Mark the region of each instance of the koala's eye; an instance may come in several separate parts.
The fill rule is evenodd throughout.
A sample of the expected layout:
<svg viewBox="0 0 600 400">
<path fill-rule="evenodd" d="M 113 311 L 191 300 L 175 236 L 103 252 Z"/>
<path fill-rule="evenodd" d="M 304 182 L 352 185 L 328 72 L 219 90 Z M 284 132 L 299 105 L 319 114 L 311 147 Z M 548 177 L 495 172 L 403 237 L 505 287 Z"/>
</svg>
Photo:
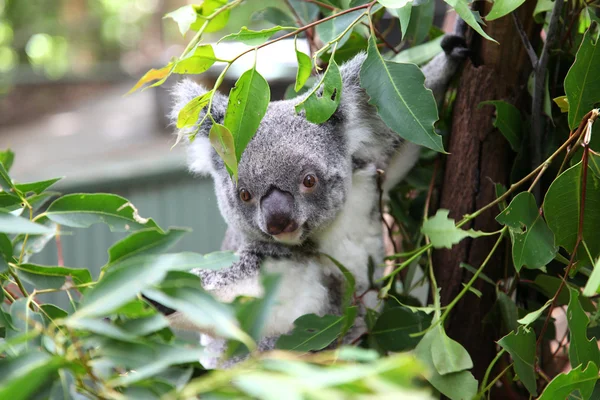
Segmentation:
<svg viewBox="0 0 600 400">
<path fill-rule="evenodd" d="M 304 178 L 303 181 L 303 185 L 307 188 L 311 188 L 315 186 L 317 182 L 317 178 L 315 176 L 311 174 L 307 174 Z"/>
<path fill-rule="evenodd" d="M 247 202 L 251 200 L 252 198 L 252 196 L 248 190 L 244 188 L 242 188 L 239 192 L 240 199 L 245 202 Z"/>
</svg>

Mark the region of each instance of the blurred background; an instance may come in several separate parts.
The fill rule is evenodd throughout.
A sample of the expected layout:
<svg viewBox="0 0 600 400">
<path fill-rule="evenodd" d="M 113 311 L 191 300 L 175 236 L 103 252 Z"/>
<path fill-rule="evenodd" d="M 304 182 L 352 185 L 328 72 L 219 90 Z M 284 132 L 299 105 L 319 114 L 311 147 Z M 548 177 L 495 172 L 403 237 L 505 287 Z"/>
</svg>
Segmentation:
<svg viewBox="0 0 600 400">
<path fill-rule="evenodd" d="M 142 217 L 153 217 L 162 227 L 181 226 L 194 229 L 177 246 L 176 251 L 188 250 L 203 253 L 218 250 L 226 226 L 218 211 L 211 181 L 207 178 L 191 176 L 186 168 L 183 146 L 171 148 L 175 139 L 165 117 L 169 107 L 168 89 L 180 76 L 172 76 L 164 86 L 123 96 L 149 68 L 164 66 L 172 57 L 180 54 L 195 32 L 182 36 L 175 21 L 162 18 L 167 13 L 194 1 L 176 0 L 0 0 L 0 148 L 11 148 L 17 155 L 10 175 L 19 183 L 65 176 L 54 188 L 60 192 L 111 192 L 127 197 L 139 210 Z M 90 229 L 65 231 L 62 240 L 65 265 L 91 269 L 96 275 L 107 260 L 106 249 L 123 235 L 110 232 L 105 225 L 97 225 Z M 270 83 L 273 100 L 281 99 L 289 85 L 295 81 L 296 65 L 293 40 L 285 40 L 260 50 L 257 68 Z M 227 33 L 237 32 L 241 26 L 257 29 L 272 26 L 263 16 L 266 7 L 274 7 L 291 14 L 284 0 L 249 0 L 232 10 L 226 28 L 204 37 L 206 42 L 214 42 Z M 254 57 L 242 58 L 231 68 L 221 89 L 227 92 L 241 73 L 250 67 Z M 242 50 L 243 44 L 221 43 L 216 49 L 217 57 L 231 58 Z M 56 246 L 49 245 L 42 253 L 34 255 L 31 261 L 52 264 L 57 262 Z M 429 8 L 439 27 L 445 12 L 442 1 L 432 2 Z M 222 67 L 217 65 L 199 78 L 207 86 L 212 86 Z M 308 53 L 308 45 L 299 40 L 300 49 Z"/>
</svg>

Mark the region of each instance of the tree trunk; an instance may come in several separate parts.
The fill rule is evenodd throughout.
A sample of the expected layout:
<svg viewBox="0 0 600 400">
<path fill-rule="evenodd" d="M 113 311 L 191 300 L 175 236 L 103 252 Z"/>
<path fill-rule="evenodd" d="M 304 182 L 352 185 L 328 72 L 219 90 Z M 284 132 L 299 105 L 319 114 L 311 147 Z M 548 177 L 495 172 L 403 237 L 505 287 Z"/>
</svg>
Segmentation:
<svg viewBox="0 0 600 400">
<path fill-rule="evenodd" d="M 471 46 L 477 66 L 467 61 L 461 76 L 453 112 L 452 132 L 449 143 L 450 154 L 447 158 L 440 193 L 440 207 L 451 210 L 450 216 L 457 220 L 489 203 L 495 199 L 494 182 L 508 184 L 509 172 L 514 156 L 502 134 L 493 127 L 494 106 L 477 107 L 484 100 L 503 100 L 529 110 L 530 97 L 526 94 L 527 80 L 532 68 L 511 16 L 487 23 L 486 32 L 503 45 L 501 46 L 473 34 Z M 498 333 L 490 325 L 483 322 L 496 300 L 495 288 L 479 279 L 474 286 L 484 294 L 479 300 L 470 292 L 459 302 L 449 319 L 447 327 L 448 335 L 466 347 L 474 362 L 473 375 L 480 381 L 496 352 L 494 341 L 498 339 Z M 478 269 L 498 237 L 485 237 L 474 240 L 465 240 L 450 250 L 441 250 L 434 252 L 433 262 L 443 305 L 448 304 L 463 288 L 462 283 L 472 278 L 472 273 L 459 266 L 462 261 Z M 484 271 L 491 279 L 496 280 L 512 274 L 513 268 L 510 262 L 510 248 L 503 243 L 497 250 Z M 530 38 L 539 37 L 539 29 L 531 17 L 535 2 L 527 2 L 516 12 Z M 496 206 L 479 216 L 469 228 L 486 231 L 494 231 L 500 229 L 494 218 L 500 212 Z"/>
</svg>

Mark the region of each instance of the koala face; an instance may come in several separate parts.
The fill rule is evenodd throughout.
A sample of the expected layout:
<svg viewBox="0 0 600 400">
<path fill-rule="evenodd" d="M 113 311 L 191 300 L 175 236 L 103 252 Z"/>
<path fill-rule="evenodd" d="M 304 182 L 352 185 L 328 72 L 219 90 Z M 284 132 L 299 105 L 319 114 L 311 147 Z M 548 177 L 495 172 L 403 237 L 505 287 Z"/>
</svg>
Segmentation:
<svg viewBox="0 0 600 400">
<path fill-rule="evenodd" d="M 322 125 L 318 125 L 308 122 L 304 116 L 295 114 L 293 101 L 272 102 L 257 132 L 242 155 L 239 165 L 239 178 L 237 186 L 229 176 L 222 161 L 215 153 L 212 157 L 213 172 L 220 209 L 229 224 L 234 226 L 248 237 L 260 240 L 275 241 L 292 245 L 301 244 L 314 233 L 328 226 L 335 218 L 342 208 L 351 184 L 351 160 L 347 152 L 342 128 L 335 118 Z"/>
</svg>

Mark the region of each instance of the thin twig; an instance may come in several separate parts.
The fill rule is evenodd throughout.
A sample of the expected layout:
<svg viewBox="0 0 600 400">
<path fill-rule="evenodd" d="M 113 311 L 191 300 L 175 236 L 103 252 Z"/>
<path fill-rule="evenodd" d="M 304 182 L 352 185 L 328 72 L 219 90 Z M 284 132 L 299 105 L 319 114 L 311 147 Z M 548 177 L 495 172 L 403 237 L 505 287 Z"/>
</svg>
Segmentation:
<svg viewBox="0 0 600 400">
<path fill-rule="evenodd" d="M 547 64 L 549 60 L 550 50 L 554 45 L 558 30 L 560 17 L 564 0 L 555 0 L 544 44 L 538 61 L 535 65 L 534 72 L 534 85 L 532 97 L 532 122 L 532 130 L 530 136 L 530 143 L 532 155 L 531 160 L 532 167 L 538 166 L 542 160 L 542 154 L 541 147 L 543 138 L 544 122 L 542 113 L 543 109 L 544 88 L 545 84 Z M 533 191 L 536 200 L 539 201 L 541 197 L 541 192 L 539 187 L 535 187 Z"/>
<path fill-rule="evenodd" d="M 515 12 L 512 12 L 511 15 L 515 26 L 527 53 L 529 57 L 533 68 L 536 68 L 538 62 L 538 58 L 536 53 L 532 46 L 532 45 L 525 31 L 521 22 L 518 18 Z"/>
<path fill-rule="evenodd" d="M 298 25 L 300 26 L 304 25 L 302 20 L 292 5 L 289 0 L 284 0 L 289 10 L 290 10 L 294 17 Z M 316 48 L 316 45 L 314 41 L 314 37 L 313 33 L 310 29 L 305 32 L 308 41 L 310 53 L 312 54 Z"/>
</svg>

